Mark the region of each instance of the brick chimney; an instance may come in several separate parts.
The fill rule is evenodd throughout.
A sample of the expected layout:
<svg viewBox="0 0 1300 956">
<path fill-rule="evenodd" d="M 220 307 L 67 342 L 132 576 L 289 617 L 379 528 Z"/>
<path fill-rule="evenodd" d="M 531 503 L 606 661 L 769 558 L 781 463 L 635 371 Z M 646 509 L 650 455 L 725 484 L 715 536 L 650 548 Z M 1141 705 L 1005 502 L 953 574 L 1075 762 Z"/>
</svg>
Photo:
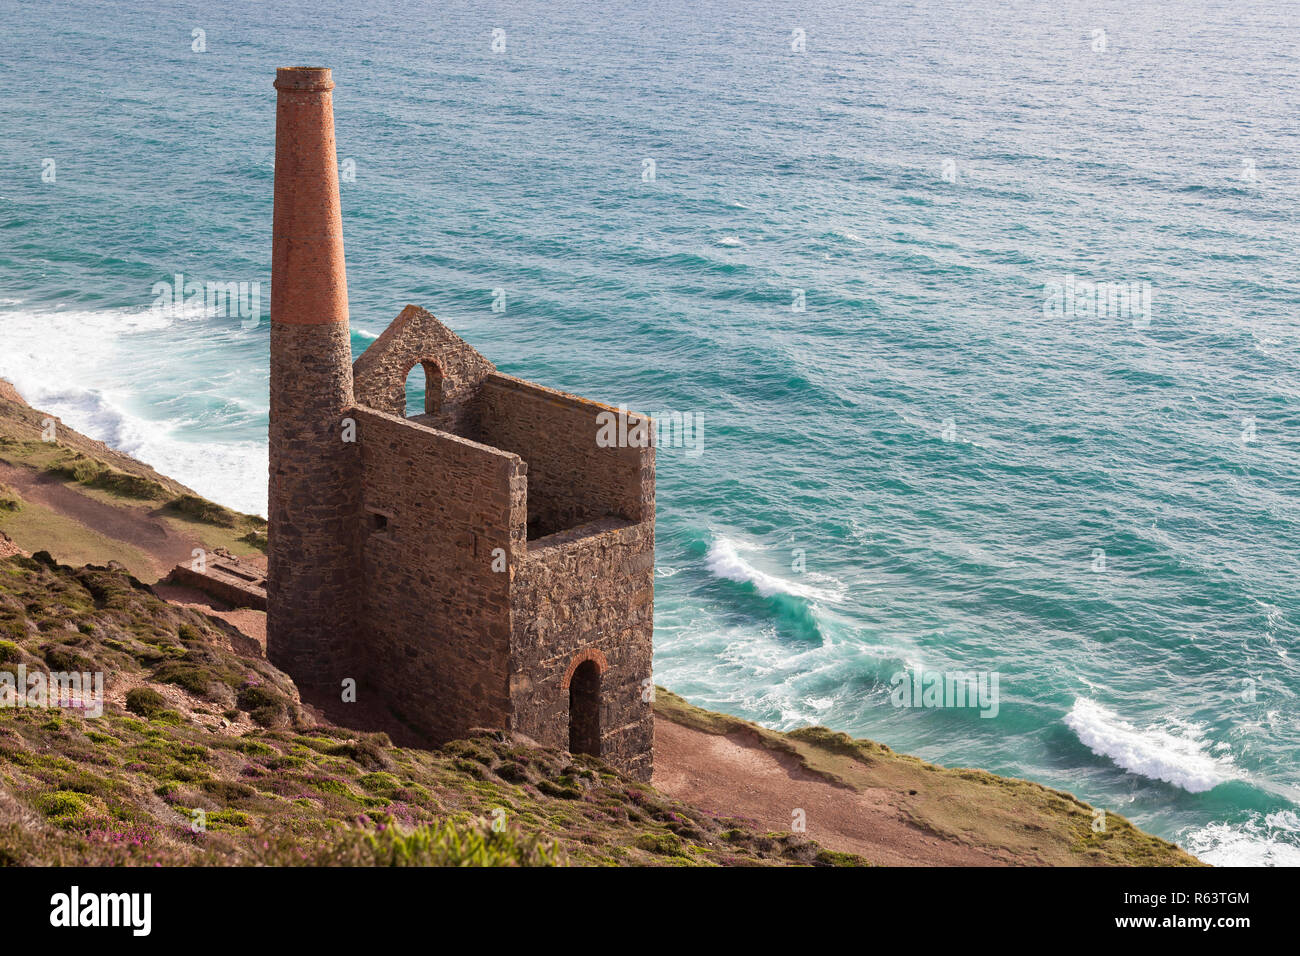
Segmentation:
<svg viewBox="0 0 1300 956">
<path fill-rule="evenodd" d="M 352 366 L 330 69 L 316 67 L 278 68 L 272 262 L 269 445 L 268 657 L 304 687 L 337 687 L 349 674 L 359 583 L 355 580 L 356 528 L 360 493 L 354 445 L 343 442 L 341 421 L 353 403 Z"/>
</svg>

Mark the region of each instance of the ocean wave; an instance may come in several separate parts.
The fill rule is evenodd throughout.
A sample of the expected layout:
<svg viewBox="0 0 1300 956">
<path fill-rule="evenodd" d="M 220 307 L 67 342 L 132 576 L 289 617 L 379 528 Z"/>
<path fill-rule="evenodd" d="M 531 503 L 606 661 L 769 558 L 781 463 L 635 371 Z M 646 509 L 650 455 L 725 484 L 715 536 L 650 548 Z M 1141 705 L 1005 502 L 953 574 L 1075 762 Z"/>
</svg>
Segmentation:
<svg viewBox="0 0 1300 956">
<path fill-rule="evenodd" d="M 705 560 L 707 568 L 716 576 L 735 582 L 749 584 L 762 597 L 785 595 L 812 600 L 835 601 L 842 595 L 834 591 L 800 584 L 760 570 L 741 557 L 737 542 L 725 536 L 718 536 L 710 544 Z"/>
<path fill-rule="evenodd" d="M 1215 866 L 1300 866 L 1300 815 L 1289 809 L 1266 814 L 1255 813 L 1243 823 L 1214 823 L 1186 832 L 1181 841 L 1188 851 L 1203 861 Z"/>
<path fill-rule="evenodd" d="M 1173 784 L 1193 793 L 1204 792 L 1241 775 L 1233 765 L 1230 756 L 1216 757 L 1209 753 L 1200 728 L 1196 724 L 1180 723 L 1170 729 L 1155 727 L 1141 729 L 1122 719 L 1112 711 L 1087 698 L 1076 698 L 1064 721 L 1082 743 L 1099 756 L 1106 757 L 1128 772 Z"/>
<path fill-rule="evenodd" d="M 721 535 L 711 542 L 705 558 L 706 567 L 715 577 L 738 584 L 764 603 L 767 611 L 783 629 L 805 640 L 828 643 L 826 630 L 818 608 L 819 602 L 834 602 L 842 597 L 842 588 L 827 589 L 802 584 L 762 571 L 740 556 L 738 543 Z"/>
<path fill-rule="evenodd" d="M 830 234 L 838 238 L 864 244 L 868 241 L 864 237 L 852 231 L 846 230 L 834 229 Z"/>
<path fill-rule="evenodd" d="M 47 388 L 29 380 L 14 383 L 28 403 L 59 418 L 72 428 L 133 457 L 216 502 L 244 511 L 265 515 L 268 465 L 267 448 L 263 443 L 198 441 L 187 440 L 179 427 L 167 423 L 141 419 L 126 412 L 105 395 L 92 390 Z"/>
<path fill-rule="evenodd" d="M 265 514 L 268 464 L 266 444 L 258 441 L 216 440 L 187 424 L 188 415 L 154 420 L 132 412 L 143 386 L 153 384 L 174 396 L 179 390 L 194 395 L 203 391 L 193 381 L 180 385 L 146 381 L 152 366 L 164 377 L 172 372 L 165 359 L 178 354 L 184 340 L 194 338 L 188 328 L 171 329 L 175 323 L 208 318 L 202 310 L 122 310 L 5 312 L 3 319 L 7 348 L 0 356 L 0 377 L 10 380 L 31 405 L 60 419 L 72 428 L 132 456 L 216 502 L 242 511 Z"/>
</svg>

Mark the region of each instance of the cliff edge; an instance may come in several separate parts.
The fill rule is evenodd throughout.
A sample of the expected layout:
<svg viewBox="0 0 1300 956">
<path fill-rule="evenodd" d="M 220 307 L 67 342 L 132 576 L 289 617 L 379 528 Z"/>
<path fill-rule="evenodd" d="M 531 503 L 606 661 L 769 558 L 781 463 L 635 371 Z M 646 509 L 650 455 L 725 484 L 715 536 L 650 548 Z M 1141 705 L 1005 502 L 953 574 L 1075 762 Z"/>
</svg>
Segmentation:
<svg viewBox="0 0 1300 956">
<path fill-rule="evenodd" d="M 92 716 L 85 707 L 0 706 L 0 864 L 265 864 L 1074 865 L 1198 865 L 1190 855 L 1110 814 L 1096 831 L 1094 810 L 1067 793 L 981 771 L 940 767 L 818 726 L 782 733 L 697 708 L 663 688 L 656 693 L 655 775 L 650 785 L 630 781 L 594 757 L 576 757 L 491 731 L 435 749 L 418 746 L 394 720 L 379 734 L 351 728 L 385 724 L 382 708 L 303 701 L 292 681 L 265 659 L 265 616 L 261 611 L 231 608 L 199 592 L 156 582 L 197 548 L 224 548 L 256 566 L 265 548 L 265 522 L 215 505 L 146 466 L 57 422 L 29 406 L 0 380 L 0 671 L 15 678 L 45 672 L 105 673 L 103 715 Z"/>
</svg>

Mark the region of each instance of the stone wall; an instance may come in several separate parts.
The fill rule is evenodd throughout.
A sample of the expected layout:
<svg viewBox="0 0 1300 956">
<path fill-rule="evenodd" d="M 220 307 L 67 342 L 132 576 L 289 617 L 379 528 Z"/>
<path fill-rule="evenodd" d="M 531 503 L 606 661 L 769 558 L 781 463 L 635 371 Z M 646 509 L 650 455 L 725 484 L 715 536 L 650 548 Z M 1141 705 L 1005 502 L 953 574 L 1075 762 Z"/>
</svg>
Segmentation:
<svg viewBox="0 0 1300 956">
<path fill-rule="evenodd" d="M 601 413 L 617 413 L 607 406 L 495 372 L 484 377 L 479 398 L 479 441 L 515 453 L 527 462 L 529 538 L 537 538 L 610 515 L 636 522 L 653 515 L 654 489 L 654 459 L 651 447 L 600 447 L 597 443 Z M 650 430 L 650 419 L 627 412 L 629 429 L 642 420 Z"/>
<path fill-rule="evenodd" d="M 569 747 L 571 718 L 578 720 L 581 744 L 635 777 L 648 780 L 653 767 L 653 715 L 649 700 L 653 631 L 654 449 L 637 445 L 635 427 L 649 418 L 623 413 L 632 442 L 604 447 L 597 441 L 605 415 L 616 421 L 619 410 L 497 373 L 491 364 L 428 313 L 410 306 L 351 368 L 356 402 L 341 415 L 356 420 L 356 442 L 340 454 L 323 414 L 342 394 L 322 372 L 340 354 L 336 343 L 305 355 L 307 340 L 278 339 L 305 374 L 291 411 L 303 422 L 312 417 L 311 442 L 297 442 L 281 422 L 279 457 L 324 488 L 351 481 L 352 491 L 311 497 L 306 480 L 296 480 L 295 515 L 327 514 L 350 528 L 339 536 L 353 551 L 341 591 L 315 591 L 322 608 L 357 604 L 332 624 L 336 641 L 355 633 L 346 656 L 316 640 L 301 649 L 345 666 L 318 664 L 334 687 L 350 676 L 434 744 L 463 736 L 476 727 L 508 727 L 550 747 Z M 427 413 L 406 419 L 405 378 L 417 361 L 436 366 Z M 300 532 L 293 531 L 296 584 L 319 572 Z M 575 700 L 591 702 L 592 712 L 570 711 L 571 683 Z M 306 525 L 314 542 L 325 525 L 313 519 Z M 319 542 L 332 567 L 341 552 Z"/>
<path fill-rule="evenodd" d="M 411 370 L 423 361 L 435 374 L 427 374 L 426 404 L 421 423 L 469 438 L 477 438 L 475 402 L 481 380 L 494 370 L 494 366 L 426 311 L 410 304 L 354 364 L 354 389 L 358 404 L 399 417 L 406 416 L 406 381 Z"/>
<path fill-rule="evenodd" d="M 241 560 L 227 550 L 218 548 L 208 555 L 203 570 L 197 570 L 190 564 L 181 564 L 174 567 L 164 581 L 194 588 L 231 606 L 267 611 L 266 574 L 255 565 Z"/>
<path fill-rule="evenodd" d="M 510 695 L 513 709 L 512 728 L 548 746 L 569 747 L 569 681 L 578 664 L 591 659 L 600 667 L 600 756 L 636 778 L 649 780 L 653 767 L 653 706 L 644 698 L 652 675 L 654 519 L 639 524 L 608 518 L 528 543 L 527 557 L 519 569 L 514 586 L 511 645 Z"/>
<path fill-rule="evenodd" d="M 365 668 L 364 683 L 413 726 L 437 742 L 465 735 L 472 727 L 507 727 L 510 713 L 509 685 L 511 554 L 523 544 L 522 462 L 515 456 L 381 412 L 356 408 L 357 436 L 362 466 L 361 538 L 363 610 L 358 665 Z M 502 549 L 505 571 L 493 571 L 493 551 Z"/>
<path fill-rule="evenodd" d="M 338 687 L 344 670 L 351 667 L 358 598 L 356 516 L 359 510 L 360 476 L 355 446 L 341 440 L 343 411 L 352 404 L 351 350 L 347 323 L 289 324 L 272 321 L 270 333 L 271 360 L 269 426 L 268 560 L 267 583 L 268 609 L 268 658 L 305 687 Z"/>
</svg>

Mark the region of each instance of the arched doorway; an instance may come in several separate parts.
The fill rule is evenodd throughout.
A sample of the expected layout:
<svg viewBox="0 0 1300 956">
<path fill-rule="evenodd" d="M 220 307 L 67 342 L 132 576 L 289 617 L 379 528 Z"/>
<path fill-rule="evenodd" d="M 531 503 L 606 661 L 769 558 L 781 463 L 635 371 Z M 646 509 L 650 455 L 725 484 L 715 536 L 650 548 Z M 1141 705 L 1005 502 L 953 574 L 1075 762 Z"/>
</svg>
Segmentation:
<svg viewBox="0 0 1300 956">
<path fill-rule="evenodd" d="M 426 414 L 435 414 L 440 410 L 442 402 L 442 374 L 438 365 L 432 361 L 421 360 L 410 369 L 407 376 L 405 389 L 406 399 L 406 418 Z"/>
<path fill-rule="evenodd" d="M 576 754 L 580 753 L 600 756 L 600 695 L 601 673 L 597 661 L 589 659 L 579 664 L 571 676 L 569 686 L 569 752 Z"/>
</svg>

